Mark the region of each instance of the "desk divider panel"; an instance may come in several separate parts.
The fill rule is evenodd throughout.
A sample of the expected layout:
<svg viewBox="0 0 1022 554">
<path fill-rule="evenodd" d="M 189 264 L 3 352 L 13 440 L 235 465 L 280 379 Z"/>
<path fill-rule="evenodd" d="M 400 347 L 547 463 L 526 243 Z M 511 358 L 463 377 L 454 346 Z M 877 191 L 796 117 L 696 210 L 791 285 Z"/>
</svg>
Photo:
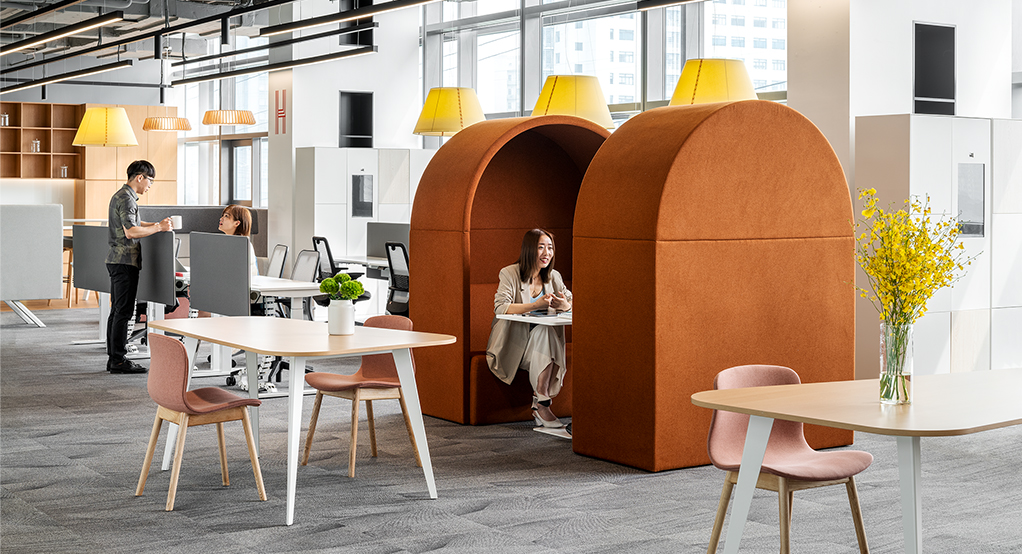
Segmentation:
<svg viewBox="0 0 1022 554">
<path fill-rule="evenodd" d="M 149 302 L 154 302 L 170 306 L 174 306 L 176 294 L 175 280 L 175 233 L 171 232 L 161 232 L 139 239 L 142 251 L 142 267 L 139 277 L 139 283 L 136 297 L 138 301 Z"/>
<path fill-rule="evenodd" d="M 385 243 L 388 242 L 400 242 L 408 246 L 410 224 L 398 223 L 372 222 L 367 222 L 367 228 L 366 257 L 372 257 L 387 258 Z"/>
<path fill-rule="evenodd" d="M 220 234 L 191 232 L 190 299 L 191 307 L 199 310 L 227 316 L 250 316 L 250 281 L 248 237 Z"/>
<path fill-rule="evenodd" d="M 109 233 L 108 226 L 74 225 L 72 229 L 73 233 L 73 242 L 74 262 L 73 283 L 76 288 L 110 294 L 111 291 L 109 274 L 105 262 L 109 249 Z"/>
<path fill-rule="evenodd" d="M 0 209 L 0 266 L 3 278 L 0 282 L 0 299 L 13 301 L 61 298 L 62 252 L 62 206 L 57 204 L 46 205 L 3 205 Z"/>
</svg>

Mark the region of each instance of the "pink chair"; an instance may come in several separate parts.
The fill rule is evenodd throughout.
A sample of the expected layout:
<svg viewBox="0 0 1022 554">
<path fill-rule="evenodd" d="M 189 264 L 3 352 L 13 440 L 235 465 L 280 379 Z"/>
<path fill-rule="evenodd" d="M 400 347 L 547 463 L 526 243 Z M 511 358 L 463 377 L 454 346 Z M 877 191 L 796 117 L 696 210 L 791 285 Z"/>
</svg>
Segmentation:
<svg viewBox="0 0 1022 554">
<path fill-rule="evenodd" d="M 366 402 L 372 456 L 377 457 L 377 451 L 372 400 L 399 399 L 404 418 L 418 466 L 422 466 L 411 427 L 409 416 L 392 354 L 363 355 L 360 369 L 353 375 L 341 375 L 329 373 L 308 373 L 305 378 L 307 383 L 317 390 L 301 464 L 307 465 L 322 400 L 324 395 L 352 400 L 350 453 L 349 460 L 349 477 L 354 478 L 358 425 L 359 401 Z M 412 331 L 412 321 L 404 316 L 383 315 L 368 318 L 363 326 Z"/>
<path fill-rule="evenodd" d="M 188 391 L 188 360 L 184 345 L 175 339 L 159 334 L 149 334 L 151 364 L 147 384 L 149 395 L 159 405 L 136 491 L 136 496 L 142 495 L 160 431 L 164 420 L 177 424 L 179 428 L 166 506 L 167 511 L 173 510 L 187 429 L 192 426 L 216 423 L 223 485 L 228 487 L 229 483 L 223 422 L 241 420 L 245 434 L 251 462 L 260 500 L 267 500 L 248 413 L 248 406 L 260 406 L 261 400 L 243 397 L 215 387 L 209 387 Z"/>
<path fill-rule="evenodd" d="M 777 492 L 779 496 L 780 554 L 788 554 L 790 550 L 791 505 L 794 491 L 845 483 L 861 554 L 867 554 L 868 550 L 857 493 L 853 477 L 870 466 L 873 460 L 872 454 L 860 451 L 843 451 L 819 452 L 812 449 L 804 439 L 802 423 L 775 419 L 756 488 Z M 727 472 L 707 552 L 712 554 L 716 552 L 725 516 L 733 488 L 737 481 L 749 420 L 748 415 L 724 411 L 714 411 L 708 437 L 708 453 L 713 465 Z M 728 389 L 801 383 L 797 373 L 786 367 L 766 365 L 747 365 L 729 368 L 716 375 L 714 389 Z"/>
</svg>

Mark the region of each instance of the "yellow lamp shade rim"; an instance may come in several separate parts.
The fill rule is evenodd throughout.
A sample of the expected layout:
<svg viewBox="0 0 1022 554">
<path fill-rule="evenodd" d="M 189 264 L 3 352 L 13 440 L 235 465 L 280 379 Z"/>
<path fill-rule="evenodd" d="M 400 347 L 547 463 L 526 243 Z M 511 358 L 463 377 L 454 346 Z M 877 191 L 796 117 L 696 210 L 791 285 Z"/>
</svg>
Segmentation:
<svg viewBox="0 0 1022 554">
<path fill-rule="evenodd" d="M 598 80 L 595 76 L 575 75 L 568 76 L 552 75 L 547 78 L 531 116 L 554 115 L 571 115 L 589 120 L 607 129 L 611 129 L 615 126 Z"/>
<path fill-rule="evenodd" d="M 744 62 L 736 59 L 709 58 L 687 60 L 669 104 L 671 106 L 758 99 Z"/>
<path fill-rule="evenodd" d="M 461 130 L 485 119 L 481 105 L 475 92 L 472 88 L 462 87 L 438 87 L 430 90 L 412 134 L 427 136 L 452 136 Z"/>
<path fill-rule="evenodd" d="M 93 146 L 114 147 L 137 146 L 138 142 L 132 128 L 125 109 L 117 107 L 88 108 L 72 142 L 73 146 Z"/>
</svg>

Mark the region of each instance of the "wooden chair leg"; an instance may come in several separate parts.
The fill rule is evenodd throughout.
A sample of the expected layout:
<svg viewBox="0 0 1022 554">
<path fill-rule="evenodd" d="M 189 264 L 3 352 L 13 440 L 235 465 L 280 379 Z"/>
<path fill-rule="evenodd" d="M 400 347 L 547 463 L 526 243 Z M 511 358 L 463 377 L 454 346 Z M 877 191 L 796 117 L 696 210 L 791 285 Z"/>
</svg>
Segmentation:
<svg viewBox="0 0 1022 554">
<path fill-rule="evenodd" d="M 790 504 L 791 496 L 789 492 L 787 479 L 779 476 L 778 481 L 779 515 L 780 525 L 780 554 L 790 554 L 790 525 L 791 517 Z"/>
<path fill-rule="evenodd" d="M 226 447 L 223 423 L 219 421 L 216 425 L 220 460 L 221 464 L 222 482 L 223 486 L 230 486 L 226 452 Z"/>
<path fill-rule="evenodd" d="M 355 463 L 357 442 L 358 422 L 358 418 L 360 399 L 360 391 L 355 388 L 354 396 L 352 400 L 351 425 L 351 436 L 349 462 L 349 477 L 354 479 L 355 471 Z"/>
<path fill-rule="evenodd" d="M 866 538 L 860 505 L 855 484 L 853 477 L 849 477 L 846 486 L 852 515 L 855 526 L 859 549 L 861 554 L 868 554 L 869 550 Z"/>
<path fill-rule="evenodd" d="M 734 486 L 731 481 L 733 472 L 727 472 L 723 489 L 721 494 L 708 549 L 706 554 L 715 554 L 719 541 L 725 516 L 732 492 Z"/>
<path fill-rule="evenodd" d="M 256 482 L 260 500 L 265 501 L 267 500 L 260 466 L 256 449 L 256 446 L 252 430 L 247 406 L 242 407 L 242 422 L 254 475 Z"/>
<path fill-rule="evenodd" d="M 183 457 L 183 451 L 188 424 L 189 415 L 183 414 L 181 419 L 179 425 L 175 456 L 173 463 L 171 476 L 166 506 L 166 511 L 173 511 L 181 464 Z"/>
<path fill-rule="evenodd" d="M 371 457 L 377 457 L 377 447 L 375 430 L 373 409 L 371 400 L 366 400 L 367 416 L 371 447 Z"/>
<path fill-rule="evenodd" d="M 317 391 L 309 426 L 307 433 L 307 437 L 303 455 L 301 461 L 301 465 L 307 465 L 308 459 L 310 454 L 311 446 L 317 423 L 323 397 L 321 392 Z"/>
<path fill-rule="evenodd" d="M 404 397 L 403 390 L 399 390 L 400 397 L 399 399 L 404 419 L 415 456 L 417 465 L 418 467 L 422 467 L 422 464 L 413 432 L 409 414 Z"/>
<path fill-rule="evenodd" d="M 135 493 L 136 497 L 142 495 L 144 490 L 155 449 L 157 440 L 162 426 L 162 419 L 157 415 L 154 422 L 153 427 L 145 456 L 143 465 Z"/>
</svg>

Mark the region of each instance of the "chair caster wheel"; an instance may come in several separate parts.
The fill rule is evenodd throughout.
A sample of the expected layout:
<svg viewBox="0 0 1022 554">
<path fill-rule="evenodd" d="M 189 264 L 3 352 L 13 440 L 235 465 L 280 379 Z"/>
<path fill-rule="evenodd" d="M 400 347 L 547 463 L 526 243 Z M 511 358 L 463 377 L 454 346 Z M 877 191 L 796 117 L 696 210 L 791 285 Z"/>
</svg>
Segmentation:
<svg viewBox="0 0 1022 554">
<path fill-rule="evenodd" d="M 233 386 L 237 384 L 237 382 L 236 378 L 232 375 L 233 376 L 228 376 L 226 379 L 226 385 L 229 386 Z"/>
</svg>

